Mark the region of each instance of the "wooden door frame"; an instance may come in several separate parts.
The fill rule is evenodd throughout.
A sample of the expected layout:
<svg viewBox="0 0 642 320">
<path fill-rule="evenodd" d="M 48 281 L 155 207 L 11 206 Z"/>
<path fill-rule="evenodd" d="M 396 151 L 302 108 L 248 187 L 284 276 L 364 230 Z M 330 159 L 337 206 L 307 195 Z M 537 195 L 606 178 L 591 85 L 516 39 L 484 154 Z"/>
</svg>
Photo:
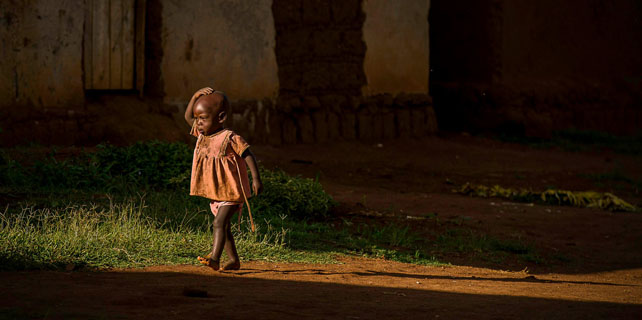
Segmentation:
<svg viewBox="0 0 642 320">
<path fill-rule="evenodd" d="M 146 0 L 134 0 L 134 80 L 133 86 L 142 98 L 145 79 L 145 32 Z M 87 0 L 84 2 L 85 20 L 83 34 L 83 62 L 84 74 L 83 85 L 86 90 L 95 90 L 87 81 L 91 81 L 93 75 L 92 62 L 92 56 L 87 51 L 92 52 L 86 48 L 91 49 L 92 43 L 93 17 L 92 19 L 92 5 L 93 1 L 109 1 L 107 0 Z"/>
</svg>

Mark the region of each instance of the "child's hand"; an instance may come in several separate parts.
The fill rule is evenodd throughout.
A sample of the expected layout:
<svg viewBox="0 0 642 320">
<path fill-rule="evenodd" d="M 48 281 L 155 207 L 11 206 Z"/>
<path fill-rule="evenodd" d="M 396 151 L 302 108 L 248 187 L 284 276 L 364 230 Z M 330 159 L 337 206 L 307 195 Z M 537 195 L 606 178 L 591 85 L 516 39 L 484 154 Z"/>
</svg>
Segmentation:
<svg viewBox="0 0 642 320">
<path fill-rule="evenodd" d="M 204 95 L 208 95 L 214 92 L 214 90 L 213 89 L 209 87 L 205 87 L 205 88 L 200 89 L 194 93 L 193 98 L 191 99 L 196 99 L 201 96 Z"/>
<path fill-rule="evenodd" d="M 193 108 L 194 104 L 199 97 L 204 95 L 208 95 L 214 92 L 214 90 L 213 89 L 209 87 L 205 87 L 196 91 L 188 104 L 186 108 L 184 117 L 189 126 L 193 126 L 194 122 L 193 112 Z"/>
<path fill-rule="evenodd" d="M 259 195 L 263 190 L 263 185 L 261 181 L 257 180 L 253 180 L 253 190 L 255 195 Z"/>
</svg>

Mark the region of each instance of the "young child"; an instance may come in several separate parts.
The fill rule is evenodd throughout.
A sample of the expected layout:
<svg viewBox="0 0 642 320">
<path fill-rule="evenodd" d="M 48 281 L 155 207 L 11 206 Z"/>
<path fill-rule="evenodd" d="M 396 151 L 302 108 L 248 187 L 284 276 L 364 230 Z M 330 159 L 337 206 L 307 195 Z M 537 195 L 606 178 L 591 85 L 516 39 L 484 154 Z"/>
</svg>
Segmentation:
<svg viewBox="0 0 642 320">
<path fill-rule="evenodd" d="M 247 171 L 248 166 L 253 178 L 252 188 L 255 194 L 259 194 L 263 188 L 255 157 L 249 149 L 249 145 L 243 138 L 232 131 L 224 128 L 223 124 L 227 118 L 229 110 L 229 101 L 224 93 L 207 87 L 199 90 L 193 95 L 186 109 L 185 119 L 192 127 L 191 134 L 198 138 L 194 152 L 191 177 L 190 195 L 206 197 L 211 200 L 210 207 L 215 218 L 213 224 L 213 245 L 211 253 L 204 257 L 197 257 L 200 263 L 208 266 L 217 271 L 240 269 L 240 261 L 230 227 L 233 214 L 237 212 L 241 214 L 242 205 L 251 196 Z M 220 259 L 223 248 L 227 254 L 229 261 L 224 266 L 220 267 Z"/>
</svg>

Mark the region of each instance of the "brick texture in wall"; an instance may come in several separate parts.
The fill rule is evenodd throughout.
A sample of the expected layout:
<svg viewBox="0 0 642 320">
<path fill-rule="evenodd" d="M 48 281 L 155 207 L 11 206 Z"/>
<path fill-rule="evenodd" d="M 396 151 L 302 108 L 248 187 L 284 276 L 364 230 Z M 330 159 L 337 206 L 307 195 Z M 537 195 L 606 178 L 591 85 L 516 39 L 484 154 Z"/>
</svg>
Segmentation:
<svg viewBox="0 0 642 320">
<path fill-rule="evenodd" d="M 438 128 L 431 97 L 424 94 L 408 94 L 402 93 L 395 96 L 384 94 L 364 98 L 358 97 L 347 98 L 343 96 L 336 96 L 332 99 L 334 107 L 320 107 L 316 109 L 301 110 L 297 109 L 281 110 L 276 102 L 271 99 L 232 101 L 232 116 L 228 126 L 245 138 L 252 144 L 268 144 L 275 145 L 301 143 L 322 143 L 330 141 L 345 140 L 345 141 L 358 140 L 366 142 L 374 142 L 388 139 L 420 137 L 436 133 Z M 303 105 L 301 101 L 290 104 Z"/>
<path fill-rule="evenodd" d="M 365 17 L 361 5 L 361 0 L 274 0 L 272 7 L 276 32 L 276 54 L 280 87 L 279 95 L 283 97 L 292 96 L 317 96 L 331 93 L 356 96 L 361 95 L 361 87 L 366 83 L 363 65 L 366 48 L 362 35 L 362 28 Z"/>
<path fill-rule="evenodd" d="M 366 141 L 407 136 L 419 136 L 437 131 L 437 126 L 430 97 L 422 94 L 415 95 L 401 94 L 395 97 L 391 95 L 381 95 L 363 98 L 361 89 L 367 84 L 363 66 L 366 50 L 362 29 L 365 18 L 361 0 L 274 0 L 272 7 L 276 33 L 276 54 L 280 87 L 278 99 L 248 102 L 242 100 L 234 104 L 234 122 L 230 124 L 232 128 L 258 142 L 273 144 L 316 143 L 339 140 L 362 140 Z"/>
</svg>

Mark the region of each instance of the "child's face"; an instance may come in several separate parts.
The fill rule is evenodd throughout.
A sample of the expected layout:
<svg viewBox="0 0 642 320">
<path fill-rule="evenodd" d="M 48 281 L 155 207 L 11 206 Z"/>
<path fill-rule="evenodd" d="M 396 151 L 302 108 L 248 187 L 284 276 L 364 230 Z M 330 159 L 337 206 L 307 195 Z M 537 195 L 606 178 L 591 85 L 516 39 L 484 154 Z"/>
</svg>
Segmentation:
<svg viewBox="0 0 642 320">
<path fill-rule="evenodd" d="M 202 96 L 198 99 L 194 107 L 194 117 L 196 122 L 197 130 L 204 135 L 209 135 L 221 129 L 226 118 L 226 114 L 222 107 L 223 98 L 220 94 L 214 93 L 208 95 Z"/>
</svg>

